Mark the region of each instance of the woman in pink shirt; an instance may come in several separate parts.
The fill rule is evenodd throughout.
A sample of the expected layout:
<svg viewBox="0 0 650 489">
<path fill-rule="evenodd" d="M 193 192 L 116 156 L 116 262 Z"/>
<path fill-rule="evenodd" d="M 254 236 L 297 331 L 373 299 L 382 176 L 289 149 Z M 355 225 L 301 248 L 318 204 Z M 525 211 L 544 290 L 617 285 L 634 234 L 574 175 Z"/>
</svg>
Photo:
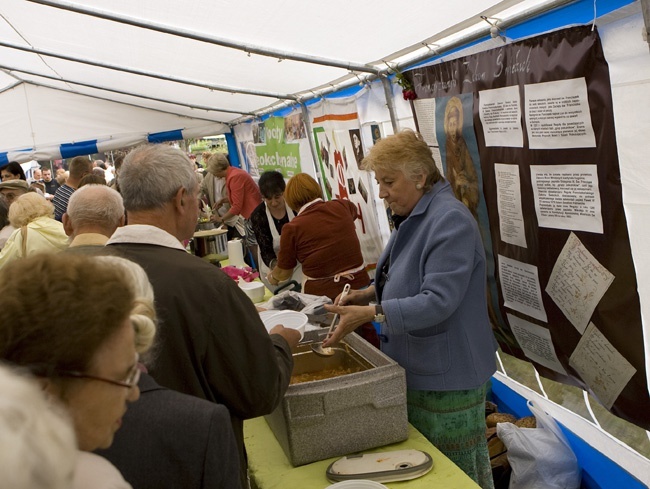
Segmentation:
<svg viewBox="0 0 650 489">
<path fill-rule="evenodd" d="M 257 256 L 257 243 L 249 219 L 251 214 L 262 201 L 261 194 L 257 185 L 250 175 L 244 170 L 230 166 L 229 162 L 225 154 L 217 153 L 210 158 L 210 163 L 215 171 L 214 175 L 218 178 L 225 178 L 227 195 L 215 203 L 215 211 L 225 204 L 230 202 L 230 208 L 226 214 L 214 217 L 214 222 L 223 224 L 231 222 L 233 217 L 239 216 L 243 217 L 246 244 L 249 248 L 253 256 Z"/>
</svg>

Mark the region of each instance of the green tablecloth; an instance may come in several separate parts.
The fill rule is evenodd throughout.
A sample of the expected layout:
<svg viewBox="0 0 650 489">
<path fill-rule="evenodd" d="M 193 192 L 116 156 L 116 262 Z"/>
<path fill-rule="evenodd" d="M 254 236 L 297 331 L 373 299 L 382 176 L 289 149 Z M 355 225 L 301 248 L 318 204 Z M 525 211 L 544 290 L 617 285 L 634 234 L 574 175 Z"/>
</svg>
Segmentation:
<svg viewBox="0 0 650 489">
<path fill-rule="evenodd" d="M 290 463 L 263 417 L 245 421 L 244 429 L 251 485 L 253 489 L 323 489 L 332 484 L 325 476 L 327 467 L 340 457 L 333 458 L 294 468 Z M 481 489 L 476 484 L 414 428 L 409 424 L 409 437 L 406 441 L 366 451 L 363 453 L 411 449 L 416 449 L 429 453 L 433 460 L 433 469 L 422 477 L 409 481 L 384 483 L 388 488 L 402 489 Z"/>
</svg>

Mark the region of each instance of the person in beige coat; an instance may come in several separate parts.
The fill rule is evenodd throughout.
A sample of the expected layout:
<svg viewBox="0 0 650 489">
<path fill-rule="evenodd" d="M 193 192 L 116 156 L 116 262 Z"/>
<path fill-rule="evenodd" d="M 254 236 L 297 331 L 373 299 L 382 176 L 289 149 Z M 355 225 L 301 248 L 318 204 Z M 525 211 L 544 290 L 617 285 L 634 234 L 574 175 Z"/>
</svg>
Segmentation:
<svg viewBox="0 0 650 489">
<path fill-rule="evenodd" d="M 53 253 L 60 252 L 68 247 L 68 238 L 61 223 L 54 219 L 54 206 L 43 197 L 33 192 L 29 192 L 17 198 L 9 209 L 9 222 L 16 229 L 8 239 L 0 254 L 0 269 L 8 263 L 16 259 L 43 252 Z"/>
</svg>

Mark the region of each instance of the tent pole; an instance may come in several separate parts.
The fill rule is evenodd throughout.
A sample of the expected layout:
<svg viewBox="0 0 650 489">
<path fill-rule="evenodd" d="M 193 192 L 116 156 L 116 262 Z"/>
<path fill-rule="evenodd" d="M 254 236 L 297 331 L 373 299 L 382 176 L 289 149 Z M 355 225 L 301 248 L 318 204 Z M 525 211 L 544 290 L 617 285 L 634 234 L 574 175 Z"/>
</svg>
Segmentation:
<svg viewBox="0 0 650 489">
<path fill-rule="evenodd" d="M 393 100 L 392 87 L 390 81 L 386 75 L 381 75 L 380 79 L 384 89 L 384 93 L 386 101 L 386 105 L 388 109 L 393 130 L 394 135 L 399 131 L 399 127 L 394 104 Z"/>
<path fill-rule="evenodd" d="M 93 66 L 99 67 L 121 72 L 139 75 L 162 80 L 224 92 L 260 96 L 280 99 L 293 100 L 297 99 L 295 95 L 256 90 L 252 90 L 226 86 L 200 83 L 190 79 L 170 76 L 157 73 L 133 69 L 127 67 L 94 61 L 36 48 L 29 46 L 23 46 L 3 41 L 0 41 L 0 47 L 5 47 L 17 50 L 78 63 Z"/>
<path fill-rule="evenodd" d="M 431 60 L 435 57 L 439 57 L 453 50 L 470 44 L 481 39 L 491 37 L 490 30 L 492 26 L 486 23 L 480 28 L 461 37 L 457 37 L 452 41 L 440 44 L 450 33 L 451 28 L 457 32 L 469 26 L 481 17 L 477 15 L 462 23 L 435 35 L 415 45 L 410 46 L 382 59 L 383 63 L 390 62 L 402 71 L 417 64 Z M 499 28 L 504 31 L 509 27 L 526 21 L 530 19 L 577 2 L 580 0 L 551 0 L 521 12 L 499 22 Z M 408 59 L 407 54 L 423 46 L 428 46 L 436 46 L 435 51 L 429 47 L 429 51 Z M 482 12 L 491 17 L 498 17 L 498 13 L 491 10 Z"/>
<path fill-rule="evenodd" d="M 172 115 L 179 117 L 187 117 L 186 115 L 175 112 L 153 108 L 130 102 L 119 101 L 96 95 L 84 94 L 70 90 L 66 90 L 61 88 L 52 86 L 44 83 L 39 83 L 32 81 L 24 81 L 21 83 L 50 89 L 67 93 L 71 93 L 94 99 L 101 100 L 113 103 L 135 107 L 159 113 Z M 193 117 L 193 119 L 202 120 L 212 123 L 217 123 L 226 125 L 229 124 L 223 121 L 204 117 Z"/>
<path fill-rule="evenodd" d="M 25 82 L 21 81 L 16 81 L 16 82 L 11 84 L 7 86 L 2 89 L 0 89 L 0 93 L 10 90 L 19 85 Z M 8 73 L 11 77 L 12 75 Z"/>
<path fill-rule="evenodd" d="M 323 188 L 319 168 L 318 161 L 318 154 L 316 149 L 314 140 L 313 135 L 313 129 L 310 122 L 309 112 L 304 102 L 300 102 L 300 104 L 303 122 L 305 125 L 308 135 L 309 146 L 310 146 L 315 173 L 317 179 L 321 185 L 321 188 Z"/>
<path fill-rule="evenodd" d="M 122 95 L 132 96 L 137 98 L 172 104 L 200 110 L 220 112 L 249 115 L 255 115 L 252 113 L 211 107 L 188 104 L 181 102 L 177 102 L 139 94 L 104 87 L 97 85 L 80 82 L 62 78 L 29 71 L 17 68 L 8 67 L 0 64 L 0 68 L 1 68 L 11 71 L 15 71 L 56 81 L 68 83 L 94 89 L 105 91 Z"/>
</svg>

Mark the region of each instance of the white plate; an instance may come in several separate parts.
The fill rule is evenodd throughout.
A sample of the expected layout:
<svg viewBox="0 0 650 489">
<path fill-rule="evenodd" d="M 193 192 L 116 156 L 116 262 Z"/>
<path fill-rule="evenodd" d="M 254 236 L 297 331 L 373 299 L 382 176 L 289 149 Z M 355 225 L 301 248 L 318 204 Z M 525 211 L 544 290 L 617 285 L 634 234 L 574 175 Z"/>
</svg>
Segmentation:
<svg viewBox="0 0 650 489">
<path fill-rule="evenodd" d="M 370 480 L 348 480 L 346 481 L 342 481 L 329 486 L 325 489 L 388 489 L 386 485 Z"/>
<path fill-rule="evenodd" d="M 301 335 L 301 341 L 304 336 L 305 328 L 309 318 L 304 313 L 293 311 L 263 311 L 259 313 L 259 314 L 268 332 L 276 325 L 281 324 L 286 328 L 297 329 Z"/>
</svg>

